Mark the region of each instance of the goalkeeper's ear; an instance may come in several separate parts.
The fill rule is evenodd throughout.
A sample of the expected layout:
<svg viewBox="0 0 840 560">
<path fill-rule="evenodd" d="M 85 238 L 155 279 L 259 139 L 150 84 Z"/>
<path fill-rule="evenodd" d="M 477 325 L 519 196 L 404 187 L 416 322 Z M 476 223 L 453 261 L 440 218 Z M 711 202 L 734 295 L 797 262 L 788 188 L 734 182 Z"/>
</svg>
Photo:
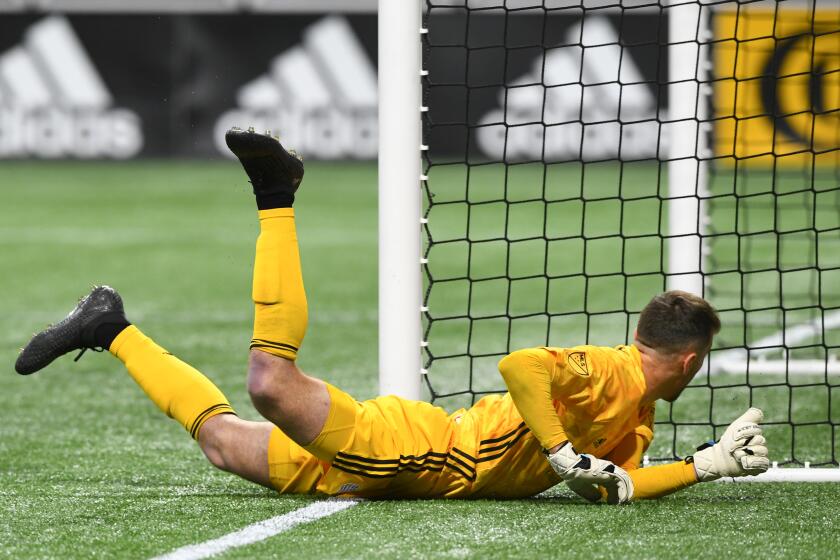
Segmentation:
<svg viewBox="0 0 840 560">
<path fill-rule="evenodd" d="M 693 344 L 685 348 L 685 353 L 682 359 L 683 374 L 692 378 L 701 368 L 706 358 L 711 350 L 712 341 L 710 340 L 707 345 L 701 346 Z"/>
<path fill-rule="evenodd" d="M 682 361 L 683 371 L 683 375 L 694 375 L 694 372 L 690 370 L 694 369 L 695 361 L 697 358 L 697 352 L 690 352 L 683 355 Z"/>
<path fill-rule="evenodd" d="M 682 372 L 684 376 L 688 376 L 693 377 L 696 372 L 699 368 L 702 363 L 698 364 L 696 362 L 698 356 L 697 352 L 690 352 L 686 354 L 685 353 L 681 361 L 682 365 Z"/>
</svg>

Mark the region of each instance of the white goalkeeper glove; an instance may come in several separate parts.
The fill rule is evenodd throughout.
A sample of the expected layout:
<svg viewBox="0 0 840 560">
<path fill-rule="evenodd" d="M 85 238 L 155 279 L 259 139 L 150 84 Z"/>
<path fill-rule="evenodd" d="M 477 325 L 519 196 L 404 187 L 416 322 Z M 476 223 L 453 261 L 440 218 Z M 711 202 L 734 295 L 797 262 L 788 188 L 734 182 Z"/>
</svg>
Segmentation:
<svg viewBox="0 0 840 560">
<path fill-rule="evenodd" d="M 633 484 L 628 474 L 622 469 L 611 462 L 586 454 L 577 454 L 570 442 L 566 442 L 555 452 L 548 457 L 551 466 L 566 483 L 569 488 L 585 499 L 591 502 L 596 502 L 603 498 L 598 486 L 603 486 L 607 492 L 607 501 L 611 504 L 616 504 L 629 502 L 633 494 Z"/>
<path fill-rule="evenodd" d="M 693 461 L 698 480 L 702 482 L 712 481 L 725 476 L 736 477 L 761 474 L 769 468 L 768 449 L 759 424 L 763 417 L 763 412 L 757 408 L 751 408 L 730 424 L 719 441 L 711 446 L 699 449 L 693 456 Z"/>
</svg>

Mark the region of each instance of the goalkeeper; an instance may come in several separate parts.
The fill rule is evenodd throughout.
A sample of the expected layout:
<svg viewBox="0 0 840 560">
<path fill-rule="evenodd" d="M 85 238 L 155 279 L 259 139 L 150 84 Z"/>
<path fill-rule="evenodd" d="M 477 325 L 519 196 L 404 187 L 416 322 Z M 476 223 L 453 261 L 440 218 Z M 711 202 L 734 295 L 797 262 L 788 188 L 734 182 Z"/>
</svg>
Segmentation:
<svg viewBox="0 0 840 560">
<path fill-rule="evenodd" d="M 253 279 L 255 318 L 248 368 L 247 388 L 255 408 L 270 422 L 253 422 L 237 418 L 226 397 L 209 379 L 156 344 L 125 318 L 121 297 L 109 286 L 96 287 L 64 320 L 36 335 L 21 353 L 15 367 L 20 374 L 32 374 L 70 350 L 105 349 L 117 357 L 155 405 L 186 428 L 214 466 L 283 493 L 312 493 L 374 497 L 524 497 L 536 494 L 562 481 L 587 500 L 615 503 L 662 496 L 698 482 L 762 473 L 769 467 L 768 452 L 761 428 L 762 411 L 752 408 L 730 425 L 719 441 L 678 462 L 640 469 L 641 458 L 653 438 L 654 401 L 676 399 L 700 368 L 721 325 L 715 311 L 705 300 L 684 292 L 668 292 L 654 297 L 641 313 L 634 344 L 615 348 L 591 347 L 522 349 L 505 357 L 498 366 L 510 392 L 485 397 L 469 409 L 449 414 L 427 403 L 386 396 L 361 402 L 326 382 L 304 374 L 295 363 L 307 326 L 307 305 L 300 265 L 293 207 L 294 195 L 304 175 L 303 163 L 271 136 L 232 128 L 226 135 L 227 144 L 242 164 L 254 188 L 260 225 Z"/>
</svg>

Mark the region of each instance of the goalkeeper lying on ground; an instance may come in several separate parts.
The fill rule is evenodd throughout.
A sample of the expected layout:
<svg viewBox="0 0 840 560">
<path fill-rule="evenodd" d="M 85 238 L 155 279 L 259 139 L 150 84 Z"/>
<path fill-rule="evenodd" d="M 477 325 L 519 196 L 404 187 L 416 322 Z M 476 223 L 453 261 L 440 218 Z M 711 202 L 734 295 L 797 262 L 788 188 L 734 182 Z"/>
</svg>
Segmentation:
<svg viewBox="0 0 840 560">
<path fill-rule="evenodd" d="M 484 397 L 470 409 L 449 414 L 431 404 L 387 396 L 359 403 L 336 387 L 300 372 L 295 362 L 307 325 L 307 305 L 301 273 L 292 204 L 305 170 L 301 161 L 268 135 L 234 129 L 225 136 L 229 147 L 242 163 L 255 191 L 261 230 L 256 245 L 253 286 L 255 320 L 248 370 L 248 391 L 257 410 L 271 422 L 251 422 L 238 418 L 222 393 L 206 377 L 153 342 L 126 319 L 120 296 L 108 286 L 96 287 L 64 320 L 35 336 L 19 356 L 15 369 L 22 374 L 33 374 L 63 354 L 78 349 L 107 349 L 124 363 L 131 376 L 161 410 L 184 426 L 214 466 L 283 493 L 345 494 L 367 497 L 522 497 L 534 495 L 562 481 L 587 500 L 617 502 L 658 497 L 702 481 L 761 473 L 769 467 L 768 452 L 759 425 L 763 413 L 752 408 L 730 425 L 720 441 L 679 462 L 640 469 L 640 461 L 653 436 L 654 403 L 658 399 L 674 401 L 699 370 L 721 325 L 715 311 L 705 300 L 684 292 L 668 292 L 655 297 L 641 313 L 634 345 L 616 347 L 535 348 L 513 352 L 498 364 L 510 393 Z"/>
</svg>

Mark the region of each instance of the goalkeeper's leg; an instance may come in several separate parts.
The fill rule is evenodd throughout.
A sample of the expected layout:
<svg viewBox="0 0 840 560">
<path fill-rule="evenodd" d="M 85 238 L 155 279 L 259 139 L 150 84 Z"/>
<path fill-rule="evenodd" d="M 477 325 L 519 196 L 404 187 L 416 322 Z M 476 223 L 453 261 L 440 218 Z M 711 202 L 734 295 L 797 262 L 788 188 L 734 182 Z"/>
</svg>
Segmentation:
<svg viewBox="0 0 840 560">
<path fill-rule="evenodd" d="M 258 208 L 260 232 L 256 245 L 252 295 L 255 308 L 254 330 L 251 344 L 248 373 L 248 392 L 257 410 L 296 443 L 306 448 L 322 460 L 329 461 L 333 458 L 324 449 L 337 449 L 345 440 L 352 425 L 351 416 L 354 403 L 349 396 L 320 380 L 304 374 L 296 365 L 297 354 L 307 329 L 308 313 L 297 240 L 293 203 L 295 193 L 303 177 L 303 163 L 292 153 L 287 151 L 275 137 L 232 128 L 226 135 L 226 143 L 240 161 L 252 184 Z"/>
<path fill-rule="evenodd" d="M 250 422 L 237 417 L 224 394 L 201 372 L 174 356 L 131 325 L 118 334 L 109 347 L 110 352 L 122 361 L 132 377 L 161 411 L 178 421 L 198 443 L 210 463 L 222 470 L 238 475 L 245 479 L 272 488 L 266 456 L 272 425 L 267 422 Z"/>
<path fill-rule="evenodd" d="M 255 482 L 285 491 L 310 491 L 320 473 L 316 459 L 298 446 L 308 446 L 314 455 L 328 462 L 349 436 L 355 417 L 355 401 L 343 392 L 301 372 L 294 363 L 307 326 L 307 308 L 300 267 L 292 203 L 303 173 L 302 163 L 270 136 L 234 130 L 227 135 L 228 143 L 247 171 L 257 196 L 261 230 L 257 245 L 254 276 L 255 325 L 249 366 L 248 389 L 256 408 L 289 437 L 281 437 L 271 424 L 237 419 L 225 395 L 204 375 L 162 348 L 126 320 L 119 295 L 109 287 L 98 287 L 61 322 L 36 335 L 19 356 L 15 368 L 22 375 L 34 373 L 68 351 L 91 348 L 108 349 L 124 363 L 130 374 L 157 406 L 188 429 L 213 465 Z M 278 471 L 271 480 L 270 469 Z"/>
<path fill-rule="evenodd" d="M 94 288 L 64 319 L 35 335 L 21 352 L 15 365 L 17 372 L 23 375 L 30 375 L 42 369 L 61 356 L 70 352 L 89 349 L 107 349 L 124 363 L 130 375 L 162 412 L 179 422 L 199 444 L 211 463 L 222 469 L 239 475 L 248 480 L 272 487 L 266 458 L 270 435 L 274 427 L 268 422 L 247 422 L 237 417 L 224 394 L 202 373 L 165 350 L 129 322 L 124 312 L 122 299 L 116 291 L 106 285 Z"/>
<path fill-rule="evenodd" d="M 249 360 L 248 377 L 248 391 L 257 410 L 299 444 L 304 445 L 314 440 L 323 427 L 329 411 L 330 399 L 326 384 L 322 381 L 303 374 L 297 367 L 295 361 L 307 327 L 307 304 L 304 290 L 296 236 L 294 212 L 291 208 L 260 210 L 260 232 L 256 246 L 253 285 L 253 297 L 255 309 L 254 329 Z"/>
</svg>

